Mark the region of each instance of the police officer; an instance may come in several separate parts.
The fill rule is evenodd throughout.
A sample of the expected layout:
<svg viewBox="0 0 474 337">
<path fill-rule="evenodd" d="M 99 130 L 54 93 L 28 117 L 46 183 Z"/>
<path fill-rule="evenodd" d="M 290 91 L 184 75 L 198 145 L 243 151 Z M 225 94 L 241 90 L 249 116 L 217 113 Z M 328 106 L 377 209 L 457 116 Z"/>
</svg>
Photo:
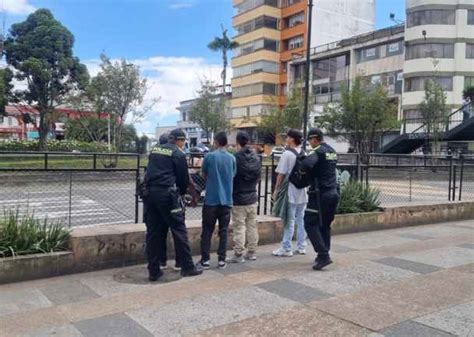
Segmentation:
<svg viewBox="0 0 474 337">
<path fill-rule="evenodd" d="M 324 142 L 323 132 L 320 129 L 314 128 L 308 132 L 308 140 L 312 148 L 310 154 L 304 159 L 303 164 L 310 178 L 311 184 L 308 190 L 308 204 L 306 209 L 304 221 L 307 234 L 314 248 L 317 253 L 317 257 L 313 266 L 313 270 L 320 270 L 332 263 L 329 253 L 331 242 L 331 224 L 334 219 L 335 214 L 340 197 L 337 188 L 337 178 L 336 173 L 337 155 L 334 149 Z"/>
<path fill-rule="evenodd" d="M 192 259 L 184 218 L 184 209 L 182 205 L 181 198 L 185 193 L 189 183 L 188 169 L 185 155 L 182 149 L 185 144 L 185 134 L 179 128 L 169 133 L 168 143 L 154 147 L 151 151 L 145 177 L 145 181 L 148 189 L 148 195 L 145 200 L 147 209 L 146 224 L 147 228 L 146 243 L 146 253 L 148 261 L 149 281 L 157 281 L 164 274 L 160 269 L 161 254 L 159 249 L 166 245 L 168 229 L 171 229 L 177 254 L 182 268 L 181 272 L 182 276 L 193 276 L 201 274 L 202 270 L 196 268 Z"/>
</svg>

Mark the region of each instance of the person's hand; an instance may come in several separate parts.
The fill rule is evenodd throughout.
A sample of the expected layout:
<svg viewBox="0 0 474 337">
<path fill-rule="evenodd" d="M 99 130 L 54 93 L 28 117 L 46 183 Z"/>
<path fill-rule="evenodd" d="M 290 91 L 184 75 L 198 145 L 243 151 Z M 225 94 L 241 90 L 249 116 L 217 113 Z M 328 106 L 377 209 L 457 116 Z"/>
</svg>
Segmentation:
<svg viewBox="0 0 474 337">
<path fill-rule="evenodd" d="M 278 192 L 276 188 L 272 195 L 272 201 L 275 202 L 277 198 L 278 194 Z"/>
</svg>

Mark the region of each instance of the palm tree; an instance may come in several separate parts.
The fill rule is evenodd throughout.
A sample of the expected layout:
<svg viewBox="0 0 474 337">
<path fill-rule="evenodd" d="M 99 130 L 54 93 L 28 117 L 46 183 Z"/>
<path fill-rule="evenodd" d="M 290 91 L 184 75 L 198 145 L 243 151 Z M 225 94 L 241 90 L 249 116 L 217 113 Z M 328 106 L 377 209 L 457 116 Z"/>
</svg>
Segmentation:
<svg viewBox="0 0 474 337">
<path fill-rule="evenodd" d="M 223 64 L 223 68 L 221 76 L 223 83 L 223 93 L 225 98 L 226 78 L 226 72 L 228 64 L 228 59 L 227 55 L 228 51 L 235 49 L 238 45 L 237 41 L 232 41 L 227 35 L 227 30 L 221 24 L 222 32 L 222 37 L 215 37 L 215 39 L 208 44 L 208 48 L 214 51 L 221 51 L 222 53 Z"/>
</svg>

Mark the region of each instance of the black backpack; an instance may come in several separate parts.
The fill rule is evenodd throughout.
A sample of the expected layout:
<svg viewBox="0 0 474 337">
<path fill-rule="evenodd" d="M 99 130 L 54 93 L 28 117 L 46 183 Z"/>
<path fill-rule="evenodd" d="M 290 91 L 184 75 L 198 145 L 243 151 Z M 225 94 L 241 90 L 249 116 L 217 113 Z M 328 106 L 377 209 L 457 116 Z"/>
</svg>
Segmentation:
<svg viewBox="0 0 474 337">
<path fill-rule="evenodd" d="M 296 188 L 301 189 L 310 186 L 310 176 L 306 171 L 303 164 L 303 160 L 306 158 L 306 154 L 303 150 L 299 153 L 292 148 L 287 149 L 292 152 L 296 157 L 296 161 L 294 166 L 289 176 L 289 180 Z"/>
</svg>

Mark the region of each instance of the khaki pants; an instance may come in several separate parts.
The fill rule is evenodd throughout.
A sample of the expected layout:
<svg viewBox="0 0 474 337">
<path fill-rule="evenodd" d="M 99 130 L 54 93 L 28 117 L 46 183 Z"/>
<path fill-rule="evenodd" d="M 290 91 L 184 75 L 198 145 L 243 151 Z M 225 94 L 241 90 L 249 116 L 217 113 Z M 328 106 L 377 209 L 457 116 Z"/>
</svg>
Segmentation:
<svg viewBox="0 0 474 337">
<path fill-rule="evenodd" d="M 257 204 L 251 204 L 253 205 L 237 206 L 233 205 L 232 214 L 233 237 L 234 251 L 236 255 L 242 255 L 245 248 L 245 244 L 247 241 L 247 248 L 249 253 L 255 253 L 258 243 L 258 231 L 256 218 L 257 216 Z"/>
</svg>

